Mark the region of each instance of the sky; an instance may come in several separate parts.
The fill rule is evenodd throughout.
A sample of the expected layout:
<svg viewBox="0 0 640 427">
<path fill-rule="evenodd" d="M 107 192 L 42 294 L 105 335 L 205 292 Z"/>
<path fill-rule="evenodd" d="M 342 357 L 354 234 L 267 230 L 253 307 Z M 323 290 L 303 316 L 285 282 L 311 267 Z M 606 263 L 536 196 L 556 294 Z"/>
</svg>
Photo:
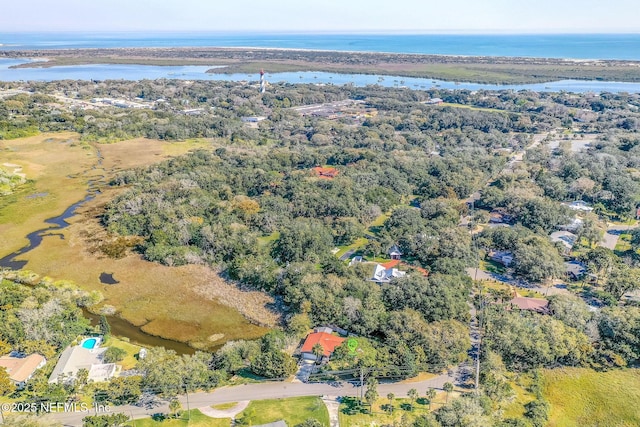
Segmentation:
<svg viewBox="0 0 640 427">
<path fill-rule="evenodd" d="M 465 33 L 483 32 L 492 33 L 640 33 L 640 7 L 637 0 L 439 0 L 263 0 L 16 0 L 7 2 L 0 9 L 0 32 L 67 31 L 194 31 L 221 32 L 402 32 L 423 33 L 442 32 Z"/>
</svg>

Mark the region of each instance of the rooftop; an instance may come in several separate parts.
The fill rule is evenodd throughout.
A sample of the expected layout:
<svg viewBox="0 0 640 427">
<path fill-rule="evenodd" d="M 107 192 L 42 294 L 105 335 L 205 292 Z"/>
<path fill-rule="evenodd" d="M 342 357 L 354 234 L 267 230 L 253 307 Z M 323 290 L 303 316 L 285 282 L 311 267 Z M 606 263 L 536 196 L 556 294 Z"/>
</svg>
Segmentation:
<svg viewBox="0 0 640 427">
<path fill-rule="evenodd" d="M 104 354 L 107 349 L 106 347 L 100 348 L 88 349 L 81 346 L 68 347 L 64 350 L 49 379 L 49 383 L 55 383 L 62 374 L 69 380 L 75 377 L 79 369 L 86 369 L 90 372 L 89 379 L 96 381 L 102 381 L 106 379 L 104 373 L 115 372 L 115 364 L 104 364 L 103 360 Z"/>
<path fill-rule="evenodd" d="M 539 313 L 546 314 L 549 312 L 548 308 L 549 302 L 548 300 L 539 298 L 534 298 L 522 297 L 518 296 L 510 300 L 510 304 L 522 310 L 534 311 Z"/>
<path fill-rule="evenodd" d="M 329 357 L 333 353 L 336 347 L 337 347 L 345 341 L 345 338 L 340 337 L 324 332 L 316 332 L 308 335 L 301 349 L 301 353 L 312 353 L 313 347 L 318 343 L 322 346 L 324 351 L 322 356 Z"/>
<path fill-rule="evenodd" d="M 330 167 L 314 167 L 313 170 L 320 178 L 329 179 L 335 178 L 339 173 L 339 172 L 336 168 Z"/>
<path fill-rule="evenodd" d="M 9 375 L 10 379 L 14 382 L 19 383 L 27 381 L 39 367 L 43 366 L 46 362 L 46 359 L 42 356 L 38 354 L 32 354 L 25 357 L 4 356 L 0 357 L 0 367 L 4 367 Z"/>
</svg>

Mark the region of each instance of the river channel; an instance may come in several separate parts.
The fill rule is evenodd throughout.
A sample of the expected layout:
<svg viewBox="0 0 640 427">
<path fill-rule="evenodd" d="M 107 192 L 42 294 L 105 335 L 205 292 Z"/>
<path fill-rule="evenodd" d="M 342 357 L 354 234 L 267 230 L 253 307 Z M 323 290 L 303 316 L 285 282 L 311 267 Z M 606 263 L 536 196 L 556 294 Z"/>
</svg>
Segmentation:
<svg viewBox="0 0 640 427">
<path fill-rule="evenodd" d="M 623 82 L 572 80 L 562 80 L 545 83 L 529 84 L 486 84 L 437 80 L 433 79 L 371 74 L 350 74 L 319 72 L 291 72 L 269 73 L 267 69 L 266 78 L 268 82 L 300 83 L 330 85 L 353 85 L 357 86 L 378 85 L 386 87 L 404 87 L 416 90 L 441 89 L 490 90 L 529 90 L 541 92 L 556 92 L 563 91 L 579 93 L 587 92 L 640 93 L 640 82 Z M 256 82 L 260 79 L 258 72 L 251 74 L 233 74 L 215 73 L 217 66 L 169 66 L 110 64 L 98 64 L 63 66 L 44 68 L 10 68 L 29 61 L 22 59 L 0 58 L 0 81 L 26 81 L 85 80 L 99 80 L 118 79 L 125 80 L 162 79 L 237 81 L 247 81 Z"/>
<path fill-rule="evenodd" d="M 56 232 L 70 226 L 66 220 L 73 216 L 78 208 L 95 197 L 100 191 L 100 186 L 104 184 L 103 176 L 99 176 L 95 179 L 89 180 L 87 194 L 83 199 L 67 207 L 62 214 L 45 220 L 50 226 L 29 233 L 26 237 L 28 241 L 27 245 L 10 254 L 0 258 L 0 268 L 5 268 L 16 270 L 24 268 L 28 261 L 15 259 L 36 248 L 41 244 L 44 237 L 49 236 L 65 237 L 61 234 Z M 174 350 L 179 354 L 193 354 L 196 350 L 184 343 L 166 339 L 145 333 L 142 329 L 116 316 L 106 316 L 113 335 L 128 338 L 130 342 L 146 347 L 159 346 Z M 100 316 L 83 310 L 84 315 L 91 320 L 92 324 L 98 324 Z M 99 150 L 96 150 L 98 161 L 89 171 L 94 171 L 102 167 L 102 156 Z"/>
</svg>

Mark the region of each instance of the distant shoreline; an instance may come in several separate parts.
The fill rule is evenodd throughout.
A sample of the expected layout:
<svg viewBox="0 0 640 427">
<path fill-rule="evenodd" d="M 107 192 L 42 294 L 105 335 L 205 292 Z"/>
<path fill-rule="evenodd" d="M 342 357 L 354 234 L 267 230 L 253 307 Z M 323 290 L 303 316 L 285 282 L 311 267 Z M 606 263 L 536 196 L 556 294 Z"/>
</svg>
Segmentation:
<svg viewBox="0 0 640 427">
<path fill-rule="evenodd" d="M 296 72 L 309 71 L 351 74 L 381 74 L 489 84 L 515 84 L 542 83 L 566 79 L 634 82 L 640 82 L 640 61 L 569 59 L 495 56 L 435 55 L 409 53 L 392 53 L 276 48 L 199 47 L 195 48 L 97 48 L 30 50 L 0 50 L 0 58 L 28 59 L 34 62 L 16 65 L 12 68 L 50 67 L 95 64 L 119 64 L 171 66 L 186 65 L 202 65 L 223 67 L 208 71 L 219 73 L 251 73 L 262 68 L 271 72 Z"/>
</svg>

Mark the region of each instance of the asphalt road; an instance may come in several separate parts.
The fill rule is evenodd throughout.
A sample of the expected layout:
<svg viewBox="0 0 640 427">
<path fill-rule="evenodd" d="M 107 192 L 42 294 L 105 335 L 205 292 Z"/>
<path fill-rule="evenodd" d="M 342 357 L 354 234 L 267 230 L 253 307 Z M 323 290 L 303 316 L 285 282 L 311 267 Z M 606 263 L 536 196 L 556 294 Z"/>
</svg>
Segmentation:
<svg viewBox="0 0 640 427">
<path fill-rule="evenodd" d="M 311 384 L 282 382 L 271 382 L 219 388 L 209 393 L 201 392 L 178 397 L 184 409 L 191 408 L 207 407 L 216 404 L 245 401 L 307 396 L 358 396 L 361 388 L 349 383 L 341 383 L 341 386 L 334 386 L 324 383 L 315 383 Z M 381 397 L 393 392 L 398 397 L 407 396 L 407 392 L 414 387 L 422 396 L 428 388 L 442 389 L 445 382 L 459 383 L 458 378 L 461 372 L 457 369 L 451 372 L 428 380 L 417 382 L 381 382 L 377 390 Z M 169 413 L 168 404 L 166 402 L 152 408 L 145 408 L 131 405 L 113 406 L 109 407 L 110 412 L 98 412 L 99 416 L 110 413 L 123 413 L 134 419 L 146 418 L 158 413 Z M 81 426 L 83 418 L 88 415 L 95 415 L 96 411 L 92 410 L 88 412 L 63 412 L 44 414 L 42 418 L 48 420 L 61 423 L 65 426 Z"/>
</svg>

